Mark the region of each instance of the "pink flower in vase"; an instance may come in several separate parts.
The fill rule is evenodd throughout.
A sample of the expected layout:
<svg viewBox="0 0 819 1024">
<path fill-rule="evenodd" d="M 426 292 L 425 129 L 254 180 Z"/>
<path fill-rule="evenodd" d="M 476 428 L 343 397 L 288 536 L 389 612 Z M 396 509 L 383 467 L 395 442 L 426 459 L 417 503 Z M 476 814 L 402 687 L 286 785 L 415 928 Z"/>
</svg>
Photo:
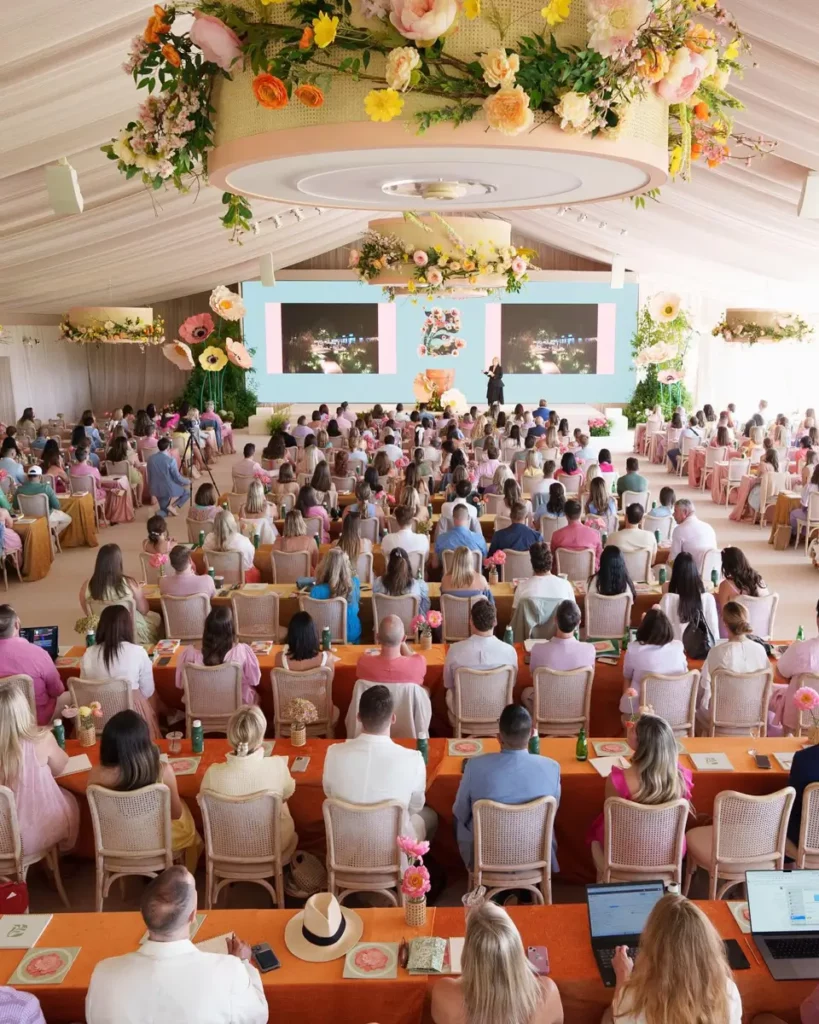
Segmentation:
<svg viewBox="0 0 819 1024">
<path fill-rule="evenodd" d="M 410 625 L 410 630 L 412 633 L 416 633 L 426 625 L 426 616 L 422 614 L 419 614 L 412 618 Z"/>
<path fill-rule="evenodd" d="M 401 888 L 404 895 L 418 900 L 431 890 L 430 878 L 428 869 L 422 865 L 414 865 L 407 868 L 404 874 Z"/>
<path fill-rule="evenodd" d="M 417 859 L 423 858 L 429 852 L 430 846 L 430 842 L 417 840 L 414 836 L 402 835 L 397 837 L 397 844 L 400 850 L 409 857 Z"/>
<path fill-rule="evenodd" d="M 427 623 L 432 628 L 439 628 L 442 624 L 442 614 L 438 611 L 432 610 L 427 613 Z"/>
<path fill-rule="evenodd" d="M 149 564 L 152 568 L 159 569 L 163 567 L 168 563 L 169 559 L 168 555 L 164 553 L 154 553 L 149 560 Z"/>
<path fill-rule="evenodd" d="M 503 549 L 495 552 L 495 565 L 501 565 L 505 564 L 506 560 L 506 555 Z"/>
</svg>

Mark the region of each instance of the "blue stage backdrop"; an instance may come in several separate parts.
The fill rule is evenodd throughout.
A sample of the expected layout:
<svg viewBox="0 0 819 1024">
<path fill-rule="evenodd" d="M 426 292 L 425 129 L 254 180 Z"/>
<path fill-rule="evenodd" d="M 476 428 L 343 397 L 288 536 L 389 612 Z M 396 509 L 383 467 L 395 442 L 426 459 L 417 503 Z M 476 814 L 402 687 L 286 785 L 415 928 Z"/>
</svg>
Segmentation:
<svg viewBox="0 0 819 1024">
<path fill-rule="evenodd" d="M 583 282 L 531 282 L 518 295 L 414 302 L 404 296 L 390 304 L 379 288 L 351 282 L 289 281 L 267 288 L 256 282 L 244 283 L 246 345 L 255 350 L 254 361 L 260 402 L 337 403 L 413 402 L 415 379 L 425 374 L 462 392 L 471 403 L 485 402 L 487 378 L 482 373 L 496 353 L 505 367 L 506 400 L 531 404 L 543 396 L 551 403 L 626 403 L 634 384 L 629 343 L 636 324 L 638 289 L 634 283 L 616 291 L 602 284 Z"/>
</svg>

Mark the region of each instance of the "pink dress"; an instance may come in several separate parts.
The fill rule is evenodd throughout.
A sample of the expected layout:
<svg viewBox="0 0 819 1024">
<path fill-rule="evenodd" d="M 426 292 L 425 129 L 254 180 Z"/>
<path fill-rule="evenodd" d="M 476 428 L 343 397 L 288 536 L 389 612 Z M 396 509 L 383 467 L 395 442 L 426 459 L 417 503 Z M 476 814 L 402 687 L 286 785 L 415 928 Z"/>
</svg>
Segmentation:
<svg viewBox="0 0 819 1024">
<path fill-rule="evenodd" d="M 242 671 L 242 699 L 245 704 L 252 705 L 260 704 L 257 690 L 261 677 L 261 671 L 257 657 L 248 644 L 238 643 L 231 648 L 226 655 L 223 663 L 234 662 L 240 664 Z M 178 689 L 183 690 L 183 668 L 184 664 L 203 665 L 202 651 L 188 645 L 182 651 L 177 661 L 175 684 Z"/>
<path fill-rule="evenodd" d="M 35 743 L 25 740 L 22 744 L 23 760 L 19 776 L 11 787 L 15 796 L 23 853 L 27 857 L 43 852 L 58 844 L 63 852 L 72 849 L 76 843 L 79 826 L 79 807 L 74 795 L 61 789 L 52 775 L 48 764 L 42 766 L 38 763 Z"/>
<path fill-rule="evenodd" d="M 616 766 L 612 770 L 610 778 L 618 796 L 630 802 L 633 798 L 626 781 L 624 770 Z M 588 844 L 597 842 L 603 845 L 604 841 L 604 815 L 602 811 L 589 828 L 586 838 Z M 680 771 L 684 779 L 686 788 L 685 796 L 690 801 L 693 789 L 693 775 L 690 769 L 680 767 Z M 682 849 L 684 854 L 686 849 L 685 842 Z"/>
</svg>

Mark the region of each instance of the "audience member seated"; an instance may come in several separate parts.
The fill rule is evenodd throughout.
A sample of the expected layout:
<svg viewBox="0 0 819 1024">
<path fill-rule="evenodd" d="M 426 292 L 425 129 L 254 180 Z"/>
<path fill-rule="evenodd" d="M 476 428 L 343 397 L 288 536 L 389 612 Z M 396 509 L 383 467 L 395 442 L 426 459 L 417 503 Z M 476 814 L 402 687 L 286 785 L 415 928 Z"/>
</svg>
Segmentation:
<svg viewBox="0 0 819 1024">
<path fill-rule="evenodd" d="M 529 550 L 533 573 L 530 577 L 520 580 L 516 587 L 513 599 L 513 608 L 517 607 L 521 600 L 528 598 L 533 599 L 545 598 L 566 601 L 574 601 L 574 591 L 569 581 L 552 573 L 553 559 L 549 546 L 542 541 L 532 545 Z"/>
<path fill-rule="evenodd" d="M 662 488 L 659 493 L 659 500 L 655 507 L 650 510 L 645 510 L 646 514 L 650 514 L 653 517 L 666 517 L 673 516 L 676 497 L 673 488 L 667 486 Z"/>
<path fill-rule="evenodd" d="M 237 642 L 233 615 L 230 606 L 218 605 L 211 609 L 205 621 L 201 650 L 191 645 L 182 648 L 176 662 L 175 684 L 178 689 L 183 690 L 183 671 L 186 664 L 216 666 L 229 663 L 241 666 L 242 688 L 242 700 L 245 705 L 259 704 L 258 688 L 261 677 L 261 671 L 257 657 L 250 645 Z"/>
<path fill-rule="evenodd" d="M 378 627 L 377 638 L 381 646 L 380 654 L 365 653 L 359 657 L 356 668 L 356 678 L 377 683 L 415 683 L 423 686 L 427 665 L 424 655 L 413 652 L 406 642 L 404 624 L 396 614 L 383 617 Z"/>
<path fill-rule="evenodd" d="M 622 554 L 619 548 L 608 546 L 602 552 L 598 571 L 590 577 L 587 586 L 587 593 L 592 594 L 598 594 L 609 597 L 624 594 L 628 590 L 632 592 L 632 597 L 636 596 L 635 589 Z"/>
<path fill-rule="evenodd" d="M 601 473 L 615 473 L 611 453 L 608 448 L 600 448 L 598 455 L 598 465 Z"/>
<path fill-rule="evenodd" d="M 819 674 L 819 636 L 807 640 L 794 642 L 787 649 L 777 664 L 777 672 L 785 679 L 790 681 L 784 705 L 783 724 L 788 732 L 794 732 L 798 726 L 799 712 L 792 700 L 797 688 L 796 681 L 800 675 L 806 673 Z M 816 604 L 816 624 L 819 629 L 819 602 Z"/>
<path fill-rule="evenodd" d="M 316 518 L 320 520 L 320 539 L 322 543 L 329 543 L 330 537 L 329 529 L 330 522 L 327 510 L 319 504 L 317 497 L 311 486 L 301 486 L 296 501 L 295 508 L 301 512 L 304 519 L 311 518 Z"/>
<path fill-rule="evenodd" d="M 470 610 L 471 636 L 467 639 L 454 643 L 448 648 L 444 668 L 444 683 L 447 690 L 451 691 L 455 684 L 455 672 L 459 667 L 483 670 L 495 669 L 507 666 L 518 667 L 518 658 L 515 648 L 496 637 L 493 632 L 497 621 L 496 611 L 493 604 L 486 599 L 475 603 Z M 451 693 L 447 693 L 447 706 L 452 707 Z"/>
<path fill-rule="evenodd" d="M 293 466 L 290 462 L 284 462 L 279 468 L 278 479 L 271 482 L 270 488 L 271 494 L 276 501 L 280 501 L 285 496 L 289 494 L 297 495 L 300 491 L 300 487 L 296 479 Z"/>
<path fill-rule="evenodd" d="M 504 499 L 501 514 L 507 516 L 511 516 L 511 512 L 513 505 L 517 502 L 522 503 L 525 507 L 525 512 L 526 516 L 532 516 L 532 503 L 528 497 L 524 497 L 520 485 L 515 479 L 509 478 L 504 482 L 502 494 Z"/>
<path fill-rule="evenodd" d="M 45 650 L 20 636 L 20 619 L 11 605 L 4 604 L 0 606 L 0 677 L 24 674 L 32 678 L 35 697 L 37 725 L 48 726 L 59 713 L 64 704 L 70 702 L 70 698 L 52 659 Z"/>
<path fill-rule="evenodd" d="M 382 554 L 386 560 L 395 548 L 400 548 L 408 553 L 419 552 L 423 554 L 425 558 L 428 556 L 430 547 L 428 535 L 412 531 L 413 514 L 412 509 L 404 505 L 397 505 L 394 514 L 399 530 L 385 535 L 381 543 Z"/>
<path fill-rule="evenodd" d="M 180 508 L 186 504 L 190 497 L 188 481 L 182 476 L 175 460 L 169 452 L 171 441 L 166 437 L 162 437 L 157 444 L 157 452 L 146 461 L 148 486 L 151 495 L 158 503 L 160 516 L 177 515 Z"/>
<path fill-rule="evenodd" d="M 268 479 L 268 474 L 262 470 L 260 463 L 255 460 L 256 446 L 252 443 L 246 443 L 243 448 L 243 458 L 235 463 L 233 467 L 233 472 L 237 475 L 244 475 L 248 477 L 257 476 L 263 479 Z"/>
<path fill-rule="evenodd" d="M 164 517 L 155 514 L 149 518 L 146 524 L 147 536 L 142 545 L 142 551 L 151 554 L 167 554 L 171 549 L 173 542 L 168 532 L 166 521 Z"/>
<path fill-rule="evenodd" d="M 700 429 L 699 429 L 696 416 L 691 416 L 688 420 L 688 424 L 679 432 L 677 442 L 670 445 L 666 453 L 667 458 L 671 465 L 672 469 L 676 471 L 678 466 L 678 462 L 681 452 L 683 440 L 688 438 L 693 439 L 695 447 L 700 437 Z"/>
<path fill-rule="evenodd" d="M 315 584 L 311 587 L 309 596 L 316 599 L 345 598 L 347 602 L 347 643 L 356 644 L 360 641 L 362 630 L 359 614 L 360 592 L 360 583 L 358 577 L 353 575 L 349 559 L 339 548 L 331 548 L 321 560 L 316 570 Z"/>
<path fill-rule="evenodd" d="M 588 498 L 586 504 L 586 525 L 598 529 L 601 533 L 605 533 L 610 537 L 616 534 L 618 522 L 617 503 L 609 493 L 606 480 L 599 476 L 595 476 L 589 483 Z"/>
<path fill-rule="evenodd" d="M 99 750 L 99 763 L 93 767 L 87 777 L 88 783 L 123 792 L 135 791 L 156 783 L 162 783 L 170 789 L 172 847 L 175 854 L 184 851 L 186 867 L 194 872 L 203 844 L 197 833 L 192 815 L 187 805 L 179 796 L 176 778 L 170 763 L 160 761 L 159 750 L 152 742 L 147 722 L 134 710 L 124 710 L 113 715 L 106 724 L 101 735 Z"/>
<path fill-rule="evenodd" d="M 0 447 L 0 470 L 5 471 L 9 475 L 16 485 L 20 485 L 24 483 L 26 479 L 26 472 L 24 467 L 19 460 L 20 453 L 16 442 L 13 437 L 7 437 L 3 441 Z"/>
<path fill-rule="evenodd" d="M 555 476 L 558 480 L 564 477 L 569 477 L 582 476 L 582 471 L 578 466 L 574 452 L 565 452 L 561 459 L 561 468 L 557 470 Z"/>
<path fill-rule="evenodd" d="M 40 465 L 43 474 L 41 480 L 43 484 L 49 485 L 56 494 L 69 494 L 70 486 L 69 476 L 63 467 L 63 458 L 57 442 L 51 441 L 42 454 Z M 97 498 L 103 498 L 104 496 L 101 486 L 97 485 L 95 489 Z M 87 452 L 84 448 L 76 450 L 87 459 Z M 89 466 L 88 468 L 97 474 L 99 480 L 99 471 Z M 73 466 L 71 472 L 79 467 Z"/>
<path fill-rule="evenodd" d="M 214 524 L 213 531 L 206 536 L 203 548 L 204 552 L 239 552 L 242 557 L 242 565 L 245 575 L 245 581 L 249 583 L 261 582 L 261 573 L 254 565 L 255 548 L 251 540 L 244 536 L 239 532 L 235 518 L 229 510 L 223 508 L 213 520 Z"/>
<path fill-rule="evenodd" d="M 377 503 L 372 500 L 373 494 L 372 486 L 365 480 L 357 481 L 355 489 L 356 501 L 346 507 L 343 514 L 345 516 L 357 511 L 361 519 L 371 519 L 375 518 L 379 520 L 379 525 L 382 525 L 383 517 L 383 510 Z"/>
<path fill-rule="evenodd" d="M 357 511 L 343 518 L 340 538 L 333 545 L 343 551 L 348 556 L 351 566 L 356 569 L 359 556 L 363 554 L 373 553 L 373 544 L 371 540 L 360 536 L 360 517 Z"/>
<path fill-rule="evenodd" d="M 267 501 L 263 484 L 258 480 L 253 480 L 248 486 L 246 498 L 240 509 L 239 515 L 245 534 L 250 534 L 249 538 L 253 543 L 253 536 L 258 536 L 260 544 L 271 545 L 279 534 L 273 519 L 273 506 Z"/>
<path fill-rule="evenodd" d="M 427 584 L 424 580 L 415 577 L 406 551 L 399 547 L 394 547 L 390 552 L 384 575 L 373 580 L 373 594 L 381 594 L 396 597 L 410 596 L 419 598 L 419 614 L 426 614 L 430 606 L 430 602 Z"/>
<path fill-rule="evenodd" d="M 639 714 L 635 705 L 634 714 L 637 720 L 626 731 L 627 742 L 634 752 L 628 768 L 613 767 L 605 787 L 604 798 L 617 797 L 645 805 L 658 805 L 682 798 L 690 800 L 693 792 L 693 775 L 690 769 L 679 766 L 677 741 L 669 724 L 663 719 L 651 713 Z M 592 853 L 596 863 L 603 864 L 604 816 L 602 811 L 592 824 L 587 835 L 587 842 L 591 843 Z"/>
<path fill-rule="evenodd" d="M 625 511 L 624 521 L 620 529 L 609 535 L 606 546 L 617 546 L 625 555 L 642 551 L 650 551 L 651 563 L 656 559 L 657 543 L 653 533 L 642 528 L 644 513 L 644 507 L 636 502 L 629 505 Z"/>
<path fill-rule="evenodd" d="M 0 986 L 0 1020 L 5 1021 L 9 1024 L 46 1024 L 39 1002 L 36 996 L 14 988 L 10 986 Z"/>
<path fill-rule="evenodd" d="M 477 519 L 478 514 L 476 506 L 467 500 L 472 493 L 472 485 L 467 478 L 456 483 L 455 488 L 455 497 L 444 502 L 441 508 L 441 515 L 442 519 L 452 520 L 454 515 L 455 508 L 459 506 L 467 508 L 470 518 Z"/>
<path fill-rule="evenodd" d="M 554 481 L 549 485 L 547 502 L 540 515 L 540 519 L 554 520 L 565 517 L 565 508 L 566 500 L 564 487 L 560 482 Z"/>
<path fill-rule="evenodd" d="M 188 511 L 188 518 L 197 522 L 209 522 L 213 520 L 220 510 L 217 491 L 213 484 L 208 482 L 199 485 L 195 495 L 194 502 Z"/>
<path fill-rule="evenodd" d="M 535 644 L 531 652 L 529 667 L 532 674 L 539 668 L 546 668 L 556 671 L 573 671 L 578 669 L 595 668 L 595 648 L 593 643 L 581 642 L 576 636 L 581 620 L 581 611 L 573 598 L 561 601 L 555 612 L 555 635 L 547 642 Z M 521 703 L 533 714 L 534 687 L 526 687 L 521 693 Z"/>
<path fill-rule="evenodd" d="M 474 559 L 470 551 L 465 547 L 457 547 L 454 552 L 452 557 L 449 571 L 443 575 L 440 590 L 441 594 L 450 594 L 457 597 L 472 597 L 480 595 L 484 596 L 490 603 L 494 604 L 494 599 L 488 584 L 484 576 L 474 568 Z"/>
<path fill-rule="evenodd" d="M 207 573 L 198 575 L 191 557 L 190 549 L 183 545 L 175 545 L 169 553 L 169 564 L 173 572 L 165 574 L 159 577 L 159 590 L 161 596 L 183 597 L 201 593 L 206 595 L 211 599 L 215 593 L 215 586 L 213 578 Z"/>
<path fill-rule="evenodd" d="M 594 459 L 596 454 L 595 450 L 590 447 L 590 438 L 586 433 L 580 433 L 578 440 L 578 446 L 573 453 L 576 459 L 583 461 L 588 463 Z"/>
<path fill-rule="evenodd" d="M 282 852 L 295 847 L 298 839 L 295 833 L 294 823 L 286 802 L 295 792 L 295 783 L 288 769 L 286 757 L 266 756 L 263 744 L 267 723 L 264 713 L 258 706 L 243 706 L 235 711 L 228 721 L 227 740 L 232 748 L 224 762 L 210 764 L 202 780 L 201 789 L 221 795 L 235 797 L 261 793 L 271 793 L 280 797 L 282 801 L 279 823 Z"/>
<path fill-rule="evenodd" d="M 86 616 L 90 612 L 88 600 L 113 603 L 125 599 L 132 600 L 135 604 L 136 643 L 147 645 L 155 644 L 161 635 L 161 619 L 159 614 L 149 610 L 148 601 L 140 584 L 132 578 L 124 575 L 121 548 L 116 544 L 104 544 L 98 551 L 92 576 L 81 585 L 79 597 L 81 605 Z"/>
<path fill-rule="evenodd" d="M 528 551 L 534 544 L 543 542 L 543 537 L 539 532 L 526 525 L 525 521 L 527 513 L 526 503 L 517 499 L 513 504 L 510 510 L 511 525 L 495 532 L 489 548 L 489 555 L 493 555 L 496 551 L 503 550 Z"/>
<path fill-rule="evenodd" d="M 282 536 L 277 537 L 273 545 L 273 550 L 289 553 L 305 551 L 310 554 L 311 571 L 315 571 L 319 555 L 318 548 L 313 537 L 307 535 L 303 515 L 296 509 L 292 509 L 287 514 L 284 520 L 283 532 Z"/>
<path fill-rule="evenodd" d="M 689 670 L 682 642 L 674 639 L 674 631 L 668 618 L 659 607 L 654 606 L 646 612 L 636 634 L 636 640 L 630 644 L 624 658 L 623 671 L 624 683 L 637 692 L 639 696 L 641 682 L 646 675 L 667 675 L 682 674 Z M 636 698 L 625 695 L 621 698 L 620 709 L 625 725 L 627 717 L 637 710 Z"/>
<path fill-rule="evenodd" d="M 309 672 L 327 665 L 331 667 L 337 659 L 331 652 L 322 650 L 316 625 L 309 613 L 300 611 L 294 614 L 288 625 L 284 649 L 276 653 L 275 666 L 293 672 Z"/>
<path fill-rule="evenodd" d="M 612 963 L 616 978 L 616 987 L 612 1008 L 603 1019 L 607 1024 L 652 1024 L 656 1021 L 702 1021 L 742 1024 L 741 998 L 728 964 L 722 939 L 702 910 L 693 902 L 679 895 L 667 894 L 655 905 L 643 928 L 640 943 L 640 954 L 635 965 L 624 946 L 618 947 Z"/>
<path fill-rule="evenodd" d="M 75 797 L 61 788 L 55 780 L 66 767 L 68 756 L 58 745 L 52 733 L 35 722 L 26 696 L 20 688 L 9 682 L 0 685 L 0 784 L 11 789 L 14 795 L 23 855 L 32 859 L 58 845 L 63 852 L 73 849 L 77 839 L 79 826 L 79 806 Z"/>
<path fill-rule="evenodd" d="M 719 635 L 719 629 L 716 603 L 713 594 L 705 593 L 700 573 L 692 556 L 685 551 L 674 560 L 667 591 L 660 600 L 660 607 L 668 617 L 673 627 L 675 639 L 683 639 L 683 634 L 689 624 L 696 628 L 702 618 L 710 633 L 710 643 L 713 644 Z"/>
<path fill-rule="evenodd" d="M 795 753 L 793 759 L 789 775 L 788 785 L 793 787 L 796 793 L 788 824 L 787 832 L 789 843 L 793 848 L 788 850 L 788 855 L 794 859 L 799 842 L 803 808 L 804 792 L 807 786 L 819 781 L 819 745 L 809 744 Z M 815 1024 L 819 1021 L 819 1001 L 817 1001 Z"/>
<path fill-rule="evenodd" d="M 190 940 L 190 926 L 196 920 L 197 896 L 194 877 L 182 865 L 174 865 L 147 884 L 141 899 L 142 916 L 148 931 L 148 939 L 133 952 L 100 961 L 94 969 L 89 985 L 85 1009 L 86 1024 L 140 1024 L 172 1020 L 177 1024 L 267 1024 L 268 1006 L 258 971 L 251 963 L 251 948 L 233 933 L 226 941 L 228 954 L 218 954 L 201 951 Z"/>
<path fill-rule="evenodd" d="M 635 457 L 630 457 L 626 459 L 626 473 L 618 478 L 616 488 L 619 497 L 626 491 L 639 492 L 644 492 L 648 491 L 648 482 L 646 478 L 639 473 L 639 460 Z"/>
<path fill-rule="evenodd" d="M 133 622 L 129 609 L 122 605 L 110 605 L 103 609 L 96 630 L 96 643 L 87 649 L 81 658 L 80 673 L 84 679 L 99 681 L 124 680 L 129 684 L 134 708 L 147 722 L 152 740 L 161 739 L 155 706 L 156 702 L 152 663 L 144 647 L 134 643 Z"/>
<path fill-rule="evenodd" d="M 769 661 L 765 646 L 751 637 L 752 631 L 744 606 L 732 600 L 724 606 L 722 619 L 728 634 L 727 640 L 718 643 L 710 649 L 701 670 L 698 717 L 703 727 L 709 725 L 713 715 L 709 713 L 711 694 L 711 680 L 715 671 L 721 669 L 743 674 L 751 674 L 766 670 L 769 666 Z"/>
<path fill-rule="evenodd" d="M 674 506 L 674 518 L 677 525 L 672 533 L 669 559 L 672 563 L 680 553 L 686 552 L 693 556 L 695 563 L 699 566 L 706 551 L 718 548 L 715 531 L 712 526 L 700 520 L 696 515 L 693 503 L 687 499 L 678 499 Z"/>
<path fill-rule="evenodd" d="M 143 479 L 138 467 L 139 457 L 136 451 L 130 447 L 125 436 L 121 435 L 114 439 L 107 453 L 107 460 L 113 463 L 123 462 L 127 463 L 127 480 L 134 493 L 134 500 L 136 507 L 141 507 L 142 503 Z"/>
<path fill-rule="evenodd" d="M 595 554 L 595 570 L 599 567 L 602 549 L 601 535 L 598 531 L 584 525 L 580 521 L 582 509 L 579 501 L 572 499 L 565 502 L 564 514 L 568 521 L 568 525 L 557 530 L 552 535 L 550 544 L 553 555 L 560 548 L 574 550 L 593 549 Z"/>
<path fill-rule="evenodd" d="M 718 609 L 723 609 L 727 603 L 742 595 L 753 597 L 764 597 L 768 595 L 768 589 L 759 573 L 752 568 L 741 548 L 731 546 L 724 548 L 721 554 L 722 572 L 723 578 L 716 595 Z M 720 621 L 720 636 L 727 639 L 727 631 L 722 621 Z"/>
<path fill-rule="evenodd" d="M 429 558 L 432 565 L 440 565 L 443 551 L 465 547 L 470 550 L 478 550 L 484 558 L 487 553 L 487 546 L 481 530 L 473 531 L 469 529 L 469 522 L 470 514 L 465 506 L 459 505 L 453 509 L 452 521 L 454 526 L 444 532 L 439 532 L 435 541 L 434 554 Z"/>
<path fill-rule="evenodd" d="M 14 507 L 20 509 L 19 496 L 44 494 L 47 499 L 49 510 L 48 514 L 49 526 L 55 528 L 57 533 L 61 534 L 71 523 L 72 519 L 69 514 L 61 511 L 60 502 L 49 483 L 43 483 L 41 467 L 34 465 L 28 468 L 26 480 L 17 487 L 14 499 Z"/>
<path fill-rule="evenodd" d="M 560 770 L 557 762 L 545 756 L 532 757 L 528 752 L 528 742 L 534 731 L 531 716 L 525 708 L 513 703 L 504 709 L 500 717 L 498 739 L 502 751 L 467 760 L 453 809 L 458 844 L 464 864 L 470 869 L 473 864 L 473 806 L 476 801 L 486 799 L 505 804 L 522 804 L 546 796 L 554 796 L 559 804 L 561 791 Z M 557 872 L 556 842 L 553 838 L 552 869 Z"/>
<path fill-rule="evenodd" d="M 420 752 L 393 742 L 390 736 L 390 727 L 395 721 L 392 696 L 385 685 L 376 685 L 366 689 L 361 695 L 357 718 L 363 728 L 359 736 L 328 747 L 324 763 L 323 786 L 325 796 L 358 805 L 368 805 L 394 799 L 406 809 L 405 826 L 420 840 L 432 838 L 437 827 L 437 813 L 425 806 L 426 786 L 426 766 Z"/>
<path fill-rule="evenodd" d="M 808 507 L 811 495 L 815 493 L 819 493 L 819 466 L 816 466 L 808 484 L 804 486 L 801 493 L 800 506 L 790 512 L 790 522 L 792 534 L 796 537 L 797 525 L 800 522 L 807 526 Z"/>
</svg>

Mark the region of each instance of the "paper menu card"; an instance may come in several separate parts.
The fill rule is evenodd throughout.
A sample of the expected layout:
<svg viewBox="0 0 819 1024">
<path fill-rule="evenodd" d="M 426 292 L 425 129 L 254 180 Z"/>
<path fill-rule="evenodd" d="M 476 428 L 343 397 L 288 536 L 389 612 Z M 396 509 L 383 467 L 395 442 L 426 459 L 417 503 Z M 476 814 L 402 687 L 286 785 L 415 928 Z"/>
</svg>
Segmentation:
<svg viewBox="0 0 819 1024">
<path fill-rule="evenodd" d="M 258 656 L 265 656 L 269 655 L 272 649 L 273 643 L 272 641 L 255 641 L 250 645 L 254 654 Z"/>
<path fill-rule="evenodd" d="M 80 951 L 80 947 L 42 948 L 38 947 L 28 951 L 6 984 L 25 986 L 47 984 L 54 985 L 59 984 L 64 980 Z"/>
<path fill-rule="evenodd" d="M 787 751 L 789 752 L 775 753 L 772 755 L 783 770 L 790 772 L 796 751 Z"/>
<path fill-rule="evenodd" d="M 367 943 L 363 942 L 357 944 L 346 953 L 343 977 L 359 980 L 380 980 L 397 978 L 399 943 Z"/>
<path fill-rule="evenodd" d="M 81 772 L 90 770 L 92 767 L 88 754 L 82 754 L 70 756 L 64 769 L 58 777 L 64 777 Z"/>
<path fill-rule="evenodd" d="M 483 753 L 483 744 L 482 740 L 473 738 L 448 739 L 447 756 L 454 757 L 470 757 L 479 755 Z"/>
<path fill-rule="evenodd" d="M 459 975 L 462 973 L 461 960 L 465 941 L 464 937 L 451 937 L 449 940 L 449 961 L 450 973 L 454 975 Z"/>
<path fill-rule="evenodd" d="M 612 756 L 613 757 L 629 757 L 632 751 L 627 742 L 623 740 L 603 740 L 601 741 L 592 741 L 592 745 L 596 754 L 600 757 Z"/>
<path fill-rule="evenodd" d="M 697 770 L 704 771 L 733 771 L 735 768 L 725 753 L 687 753 L 689 757 Z"/>
<path fill-rule="evenodd" d="M 0 949 L 28 949 L 34 946 L 41 936 L 52 919 L 52 914 L 29 914 L 19 915 L 7 914 L 0 918 Z"/>
<path fill-rule="evenodd" d="M 626 758 L 622 756 L 609 756 L 605 757 L 590 758 L 588 762 L 598 773 L 602 777 L 607 779 L 610 775 L 614 766 L 624 769 L 630 768 L 630 761 Z"/>
<path fill-rule="evenodd" d="M 228 940 L 231 939 L 233 933 L 223 933 L 221 935 L 196 943 L 196 948 L 203 952 L 222 954 L 228 954 Z"/>
</svg>

